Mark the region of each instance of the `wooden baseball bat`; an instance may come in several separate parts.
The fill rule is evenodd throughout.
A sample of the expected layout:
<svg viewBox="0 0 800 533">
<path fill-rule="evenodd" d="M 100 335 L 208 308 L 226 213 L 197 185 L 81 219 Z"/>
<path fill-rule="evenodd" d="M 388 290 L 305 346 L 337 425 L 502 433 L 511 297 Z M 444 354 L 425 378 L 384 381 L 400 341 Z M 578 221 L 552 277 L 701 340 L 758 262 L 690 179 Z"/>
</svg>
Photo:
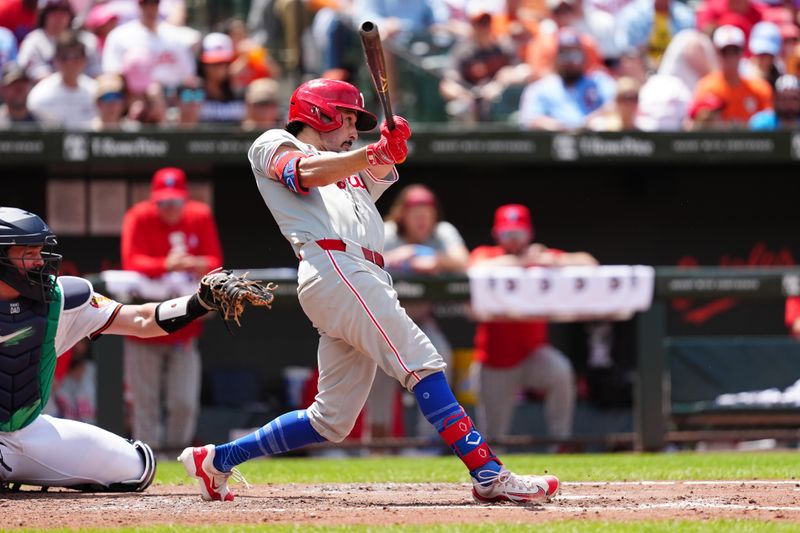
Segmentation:
<svg viewBox="0 0 800 533">
<path fill-rule="evenodd" d="M 361 26 L 359 31 L 369 71 L 379 99 L 383 109 L 388 129 L 391 130 L 395 128 L 389 92 L 387 72 L 384 57 L 382 45 L 379 34 L 377 24 L 366 20 Z"/>
</svg>

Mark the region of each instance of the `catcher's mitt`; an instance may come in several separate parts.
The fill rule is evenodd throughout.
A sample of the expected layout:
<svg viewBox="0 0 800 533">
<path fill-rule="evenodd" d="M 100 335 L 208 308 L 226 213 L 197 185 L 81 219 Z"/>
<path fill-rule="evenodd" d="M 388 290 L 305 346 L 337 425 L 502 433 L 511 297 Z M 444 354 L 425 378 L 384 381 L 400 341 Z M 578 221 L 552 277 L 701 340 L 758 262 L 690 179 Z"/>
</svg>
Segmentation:
<svg viewBox="0 0 800 533">
<path fill-rule="evenodd" d="M 230 270 L 218 269 L 207 274 L 201 279 L 198 291 L 198 296 L 201 301 L 208 309 L 218 311 L 226 322 L 232 321 L 241 326 L 239 319 L 245 310 L 245 301 L 252 305 L 270 308 L 274 298 L 274 292 L 277 287 L 272 281 L 265 284 L 254 280 L 246 279 L 248 273 L 238 276 Z"/>
</svg>

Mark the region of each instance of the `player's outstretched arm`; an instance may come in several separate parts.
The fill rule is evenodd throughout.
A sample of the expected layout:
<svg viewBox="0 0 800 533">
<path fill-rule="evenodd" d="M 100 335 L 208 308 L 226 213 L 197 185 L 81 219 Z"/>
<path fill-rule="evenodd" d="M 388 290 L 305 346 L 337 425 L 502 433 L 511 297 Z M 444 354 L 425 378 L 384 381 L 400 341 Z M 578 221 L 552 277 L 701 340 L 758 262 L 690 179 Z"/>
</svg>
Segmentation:
<svg viewBox="0 0 800 533">
<path fill-rule="evenodd" d="M 150 303 L 138 305 L 123 305 L 112 323 L 103 333 L 144 337 L 153 337 L 166 335 L 177 331 L 210 311 L 218 311 L 223 319 L 240 325 L 239 317 L 243 314 L 246 304 L 258 306 L 270 307 L 274 299 L 275 285 L 247 279 L 247 274 L 237 275 L 229 270 L 216 269 L 202 278 L 196 293 L 159 303 Z"/>
<path fill-rule="evenodd" d="M 395 127 L 392 131 L 388 129 L 385 122 L 381 127 L 381 136 L 379 140 L 358 150 L 336 153 L 326 153 L 308 156 L 295 152 L 289 147 L 285 147 L 273 157 L 272 175 L 279 181 L 285 182 L 298 181 L 301 190 L 328 185 L 358 172 L 368 169 L 377 177 L 382 178 L 391 172 L 394 165 L 404 162 L 408 154 L 407 141 L 411 134 L 409 124 L 403 117 L 395 116 Z"/>
</svg>

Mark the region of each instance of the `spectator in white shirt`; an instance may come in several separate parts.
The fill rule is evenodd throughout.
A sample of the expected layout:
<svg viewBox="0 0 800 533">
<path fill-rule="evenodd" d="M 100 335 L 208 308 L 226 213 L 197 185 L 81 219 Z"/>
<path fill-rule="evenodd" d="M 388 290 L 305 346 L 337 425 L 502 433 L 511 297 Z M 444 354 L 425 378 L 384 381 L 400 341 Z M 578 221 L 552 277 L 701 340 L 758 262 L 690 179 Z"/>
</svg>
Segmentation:
<svg viewBox="0 0 800 533">
<path fill-rule="evenodd" d="M 199 33 L 188 28 L 175 26 L 159 19 L 159 0 L 139 0 L 141 11 L 140 18 L 121 25 L 110 32 L 106 39 L 102 61 L 103 71 L 107 73 L 122 73 L 124 60 L 129 51 L 136 49 L 145 49 L 154 60 L 152 79 L 166 88 L 175 88 L 185 79 L 195 74 L 196 67 L 192 48 L 199 40 Z"/>
<path fill-rule="evenodd" d="M 58 36 L 69 28 L 75 15 L 68 0 L 46 0 L 40 7 L 38 18 L 38 28 L 29 33 L 21 43 L 18 55 L 17 62 L 25 69 L 32 80 L 37 81 L 55 72 L 53 61 L 55 54 L 55 43 Z M 100 72 L 100 60 L 97 49 L 97 39 L 92 33 L 84 31 L 77 31 L 78 38 L 85 46 L 87 57 L 86 74 L 92 77 L 97 76 Z"/>
<path fill-rule="evenodd" d="M 31 91 L 28 97 L 28 108 L 42 125 L 52 127 L 62 127 L 66 129 L 89 129 L 97 113 L 95 102 L 95 81 L 83 73 L 87 61 L 85 47 L 74 31 L 61 33 L 56 42 L 55 53 L 55 66 L 57 71 L 39 82 Z"/>
</svg>

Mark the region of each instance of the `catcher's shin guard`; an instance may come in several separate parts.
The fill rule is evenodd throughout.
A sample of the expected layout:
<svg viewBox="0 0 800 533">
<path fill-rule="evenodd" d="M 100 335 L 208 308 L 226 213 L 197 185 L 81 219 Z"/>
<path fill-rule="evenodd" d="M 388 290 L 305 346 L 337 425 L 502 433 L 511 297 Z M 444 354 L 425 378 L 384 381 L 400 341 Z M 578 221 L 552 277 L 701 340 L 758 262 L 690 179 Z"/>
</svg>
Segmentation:
<svg viewBox="0 0 800 533">
<path fill-rule="evenodd" d="M 70 488 L 86 492 L 141 492 L 148 488 L 154 479 L 156 471 L 156 460 L 151 448 L 145 442 L 129 440 L 142 457 L 144 464 L 144 470 L 141 476 L 137 479 L 122 481 L 113 483 L 106 486 L 99 484 L 85 484 L 70 486 Z"/>
</svg>

